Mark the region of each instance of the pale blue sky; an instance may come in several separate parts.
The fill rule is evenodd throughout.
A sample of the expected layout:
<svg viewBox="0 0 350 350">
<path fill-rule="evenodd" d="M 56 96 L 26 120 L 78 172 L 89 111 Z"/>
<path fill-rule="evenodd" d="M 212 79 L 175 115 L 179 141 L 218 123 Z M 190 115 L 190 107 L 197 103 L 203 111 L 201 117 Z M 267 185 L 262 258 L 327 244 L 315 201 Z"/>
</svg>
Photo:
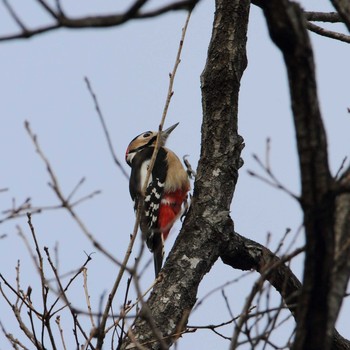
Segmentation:
<svg viewBox="0 0 350 350">
<path fill-rule="evenodd" d="M 121 260 L 124 254 L 134 222 L 134 216 L 126 180 L 112 162 L 92 101 L 83 79 L 86 75 L 91 81 L 110 131 L 116 154 L 124 164 L 125 149 L 132 138 L 143 131 L 157 128 L 163 110 L 168 84 L 168 74 L 172 69 L 186 13 L 179 12 L 144 21 L 134 21 L 120 27 L 106 29 L 73 31 L 64 29 L 39 36 L 29 40 L 1 43 L 0 89 L 1 93 L 0 116 L 2 124 L 0 131 L 1 167 L 0 188 L 8 187 L 10 191 L 0 194 L 0 209 L 10 208 L 12 197 L 19 203 L 30 196 L 34 205 L 52 205 L 58 203 L 48 184 L 48 175 L 24 129 L 24 120 L 28 120 L 40 143 L 56 172 L 63 191 L 68 194 L 84 175 L 87 180 L 77 195 L 84 195 L 96 189 L 102 190 L 102 194 L 80 206 L 77 211 L 95 237 Z M 251 157 L 254 152 L 264 159 L 266 137 L 272 138 L 271 164 L 280 181 L 295 193 L 299 191 L 298 167 L 286 76 L 281 55 L 271 42 L 260 10 L 252 6 L 248 38 L 248 67 L 242 79 L 239 114 L 239 129 L 247 144 L 242 154 L 244 161 L 232 206 L 232 215 L 238 233 L 265 244 L 267 231 L 272 233 L 271 247 L 274 249 L 288 226 L 295 232 L 301 223 L 301 213 L 297 204 L 285 194 L 272 188 L 249 176 L 247 170 L 260 170 Z M 188 154 L 193 167 L 197 164 L 200 148 L 201 102 L 199 77 L 204 67 L 213 17 L 213 1 L 203 0 L 194 11 L 190 22 L 174 87 L 174 94 L 165 125 L 181 122 L 167 143 L 179 156 Z M 330 163 L 334 174 L 349 151 L 350 117 L 346 110 L 350 105 L 349 87 L 350 75 L 348 65 L 350 56 L 347 44 L 311 35 L 314 46 L 321 108 L 329 136 Z M 96 251 L 64 211 L 55 211 L 32 217 L 40 244 L 51 248 L 59 241 L 61 273 L 81 265 L 85 258 L 84 252 Z M 0 272 L 13 282 L 17 259 L 21 260 L 21 277 L 23 289 L 38 282 L 37 274 L 22 242 L 16 234 L 18 225 L 29 235 L 26 218 L 1 225 L 0 232 L 9 235 L 0 241 Z M 89 265 L 89 280 L 92 303 L 97 307 L 101 293 L 109 291 L 118 270 L 97 251 Z M 221 295 L 217 293 L 194 313 L 189 323 L 199 325 L 219 323 L 230 318 Z M 198 331 L 180 339 L 178 349 L 199 349 L 228 348 L 228 342 L 207 331 Z M 199 298 L 215 287 L 241 274 L 218 262 L 200 285 Z M 239 314 L 254 278 L 225 289 L 234 313 Z M 44 23 L 48 20 L 33 2 L 13 1 L 27 23 Z M 77 14 L 89 5 L 88 13 L 96 13 L 102 5 L 105 12 L 116 7 L 112 1 L 77 1 L 69 8 L 65 3 L 68 13 Z M 0 298 L 0 319 L 12 333 L 18 333 L 8 308 Z M 16 30 L 1 4 L 0 11 L 0 33 Z M 71 299 L 76 305 L 84 307 L 81 278 L 72 289 Z M 308 10 L 329 10 L 328 1 L 303 1 Z M 344 335 L 349 334 L 349 318 L 344 310 L 337 329 Z M 151 265 L 141 282 L 145 288 L 151 283 L 153 272 Z M 177 223 L 166 246 L 168 253 L 180 227 Z M 124 288 L 117 295 L 115 310 L 122 304 Z M 293 265 L 297 276 L 301 277 L 300 260 Z M 0 349 L 7 349 L 6 341 L 0 333 Z M 229 326 L 224 332 L 228 337 L 233 333 Z M 348 301 L 345 305 L 348 315 L 350 306 Z M 67 338 L 71 327 L 67 322 Z M 41 293 L 33 290 L 33 297 Z"/>
</svg>

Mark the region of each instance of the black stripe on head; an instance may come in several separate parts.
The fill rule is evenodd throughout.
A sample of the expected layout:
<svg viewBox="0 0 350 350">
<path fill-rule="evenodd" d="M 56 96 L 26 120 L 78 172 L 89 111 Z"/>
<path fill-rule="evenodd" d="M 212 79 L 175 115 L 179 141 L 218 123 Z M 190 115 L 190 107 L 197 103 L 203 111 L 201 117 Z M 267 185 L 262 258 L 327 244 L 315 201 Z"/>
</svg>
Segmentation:
<svg viewBox="0 0 350 350">
<path fill-rule="evenodd" d="M 130 150 L 129 149 L 129 153 L 133 153 L 138 152 L 144 149 L 144 148 L 152 146 L 152 144 L 154 144 L 157 138 L 157 136 L 155 136 L 151 138 L 148 142 L 148 143 L 145 144 L 134 149 Z"/>
<path fill-rule="evenodd" d="M 154 132 L 150 131 L 145 131 L 147 132 L 144 132 L 138 135 L 133 139 L 129 142 L 131 143 L 141 136 L 142 135 L 147 134 L 147 133 L 151 134 Z"/>
</svg>

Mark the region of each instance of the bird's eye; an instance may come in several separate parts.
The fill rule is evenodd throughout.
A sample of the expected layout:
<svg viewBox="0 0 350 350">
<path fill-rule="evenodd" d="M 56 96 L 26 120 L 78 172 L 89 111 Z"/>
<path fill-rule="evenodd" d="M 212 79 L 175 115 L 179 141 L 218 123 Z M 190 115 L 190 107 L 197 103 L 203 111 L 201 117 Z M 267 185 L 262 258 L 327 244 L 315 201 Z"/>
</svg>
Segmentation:
<svg viewBox="0 0 350 350">
<path fill-rule="evenodd" d="M 150 136 L 152 134 L 149 132 L 147 132 L 143 134 L 143 137 L 146 138 Z"/>
</svg>

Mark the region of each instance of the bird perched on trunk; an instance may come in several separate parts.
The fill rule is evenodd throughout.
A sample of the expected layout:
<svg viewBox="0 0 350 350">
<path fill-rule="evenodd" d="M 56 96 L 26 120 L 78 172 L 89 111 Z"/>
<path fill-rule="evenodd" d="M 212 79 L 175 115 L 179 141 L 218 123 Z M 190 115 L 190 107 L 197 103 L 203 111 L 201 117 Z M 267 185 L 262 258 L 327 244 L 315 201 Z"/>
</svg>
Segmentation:
<svg viewBox="0 0 350 350">
<path fill-rule="evenodd" d="M 169 232 L 175 221 L 181 214 L 182 206 L 187 203 L 187 194 L 190 188 L 188 176 L 181 162 L 174 152 L 165 147 L 166 140 L 170 134 L 176 127 L 178 123 L 161 132 L 159 139 L 159 147 L 156 159 L 144 195 L 142 192 L 146 176 L 156 143 L 158 132 L 152 131 L 147 131 L 137 136 L 132 140 L 127 148 L 125 157 L 126 161 L 131 168 L 131 173 L 129 187 L 130 195 L 134 202 L 134 209 L 137 210 L 141 198 L 144 198 L 143 205 L 141 211 L 140 227 L 147 245 L 150 250 L 154 255 L 154 264 L 156 278 L 161 268 L 164 254 L 164 241 L 168 236 Z"/>
</svg>

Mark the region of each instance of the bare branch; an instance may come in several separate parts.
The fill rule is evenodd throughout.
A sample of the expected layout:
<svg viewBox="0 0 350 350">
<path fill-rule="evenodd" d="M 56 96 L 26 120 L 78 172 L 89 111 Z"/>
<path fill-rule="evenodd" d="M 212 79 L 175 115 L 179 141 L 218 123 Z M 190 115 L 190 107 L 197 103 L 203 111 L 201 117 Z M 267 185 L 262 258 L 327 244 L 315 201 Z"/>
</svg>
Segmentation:
<svg viewBox="0 0 350 350">
<path fill-rule="evenodd" d="M 57 13 L 43 0 L 37 0 L 49 15 L 55 19 L 54 23 L 36 28 L 26 28 L 21 21 L 17 22 L 18 17 L 14 11 L 11 15 L 16 21 L 18 24 L 22 24 L 22 31 L 18 33 L 4 35 L 0 36 L 0 42 L 19 39 L 27 39 L 34 36 L 61 28 L 79 29 L 84 28 L 103 28 L 121 25 L 128 21 L 138 19 L 140 20 L 146 18 L 155 17 L 172 11 L 187 10 L 194 8 L 195 6 L 200 0 L 179 0 L 167 5 L 161 6 L 155 9 L 142 13 L 139 11 L 143 4 L 147 2 L 147 0 L 136 0 L 135 2 L 126 12 L 109 15 L 99 16 L 89 16 L 78 18 L 70 18 L 63 13 L 62 8 L 58 6 L 59 2 L 56 0 Z"/>
<path fill-rule="evenodd" d="M 57 11 L 60 16 L 60 17 L 64 17 L 65 15 L 63 11 L 62 6 L 60 0 L 55 0 L 56 6 Z"/>
<path fill-rule="evenodd" d="M 279 189 L 286 193 L 294 199 L 298 201 L 299 203 L 300 199 L 300 198 L 280 182 L 274 174 L 271 167 L 270 157 L 271 147 L 271 141 L 269 138 L 266 140 L 265 163 L 263 163 L 261 159 L 255 154 L 253 154 L 253 158 L 263 170 L 267 175 L 269 179 L 266 178 L 250 170 L 248 170 L 248 174 L 259 179 L 260 180 L 275 188 Z"/>
<path fill-rule="evenodd" d="M 349 31 L 350 31 L 350 4 L 348 0 L 331 0 L 332 3 L 334 7 L 335 7 Z"/>
<path fill-rule="evenodd" d="M 63 27 L 59 24 L 53 24 L 51 25 L 44 26 L 34 29 L 28 29 L 19 33 L 13 34 L 4 35 L 0 36 L 0 42 L 21 39 L 28 39 L 36 35 L 52 31 L 61 27 Z"/>
<path fill-rule="evenodd" d="M 190 156 L 188 155 L 184 155 L 183 157 L 183 161 L 186 167 L 186 170 L 189 177 L 191 179 L 196 177 L 196 173 L 193 169 L 190 163 L 187 158 Z"/>
<path fill-rule="evenodd" d="M 27 197 L 20 205 L 16 205 L 15 199 L 13 199 L 13 203 L 12 208 L 1 211 L 5 215 L 0 221 L 0 225 L 6 221 L 17 219 L 27 215 L 27 211 L 32 215 L 40 214 L 46 211 L 56 210 L 61 209 L 66 209 L 66 204 L 64 203 L 59 204 L 55 205 L 49 205 L 33 206 L 31 202 L 31 197 Z M 69 203 L 70 207 L 73 208 L 78 205 L 85 201 L 93 198 L 101 193 L 101 190 L 96 190 L 72 202 L 72 198 L 85 179 L 83 177 L 76 186 L 68 196 L 65 202 Z M 51 184 L 48 185 L 52 188 Z"/>
<path fill-rule="evenodd" d="M 88 312 L 91 323 L 92 328 L 96 328 L 92 313 L 92 310 L 90 300 L 90 296 L 88 291 L 87 276 L 87 268 L 85 267 L 82 269 L 83 275 L 84 284 L 83 284 L 85 296 L 86 302 L 88 308 Z"/>
<path fill-rule="evenodd" d="M 341 33 L 328 30 L 321 27 L 310 22 L 307 23 L 307 28 L 311 31 L 322 36 L 337 40 L 348 43 L 350 43 L 350 36 Z"/>
<path fill-rule="evenodd" d="M 62 344 L 64 350 L 67 350 L 64 338 L 63 330 L 61 326 L 60 320 L 60 316 L 58 315 L 56 318 L 55 322 L 56 322 L 60 335 Z"/>
<path fill-rule="evenodd" d="M 150 11 L 141 13 L 136 16 L 136 18 L 153 18 L 171 11 L 185 10 L 186 11 L 192 11 L 193 9 L 200 0 L 183 0 L 177 2 L 171 3 Z"/>
<path fill-rule="evenodd" d="M 123 265 L 113 256 L 115 255 L 111 253 L 98 242 L 85 225 L 73 209 L 72 205 L 68 201 L 64 195 L 61 189 L 57 178 L 50 163 L 40 147 L 38 142 L 37 137 L 32 131 L 28 121 L 25 122 L 25 127 L 35 147 L 36 151 L 44 163 L 49 174 L 51 181 L 51 187 L 54 192 L 60 201 L 63 208 L 64 208 L 69 212 L 71 216 L 78 225 L 87 238 L 91 241 L 93 245 L 107 257 L 116 264 L 120 266 Z M 126 270 L 127 268 L 125 265 L 124 267 Z"/>
<path fill-rule="evenodd" d="M 0 327 L 2 331 L 5 336 L 9 341 L 11 344 L 13 348 L 13 349 L 18 350 L 20 346 L 23 350 L 29 350 L 26 346 L 21 343 L 18 339 L 13 336 L 13 334 L 9 333 L 6 331 L 2 322 L 0 322 Z"/>
<path fill-rule="evenodd" d="M 125 13 L 124 16 L 126 20 L 130 18 L 136 17 L 137 12 L 138 14 L 142 6 L 148 2 L 148 0 L 136 0 Z"/>
<path fill-rule="evenodd" d="M 27 29 L 23 22 L 21 20 L 16 13 L 7 0 L 3 0 L 3 3 L 6 9 L 7 9 L 11 16 L 17 24 L 22 30 L 23 33 L 27 32 Z"/>
<path fill-rule="evenodd" d="M 8 304 L 11 308 L 20 328 L 30 341 L 35 345 L 38 350 L 43 350 L 44 348 L 43 346 L 37 338 L 34 332 L 31 331 L 22 320 L 20 309 L 11 303 L 9 299 L 7 297 L 2 288 L 1 283 L 0 285 L 0 291 L 2 295 Z M 29 312 L 29 316 L 31 317 L 31 313 L 34 312 L 38 314 L 39 318 L 43 317 L 37 311 L 32 308 L 30 299 L 26 300 L 20 295 L 18 293 L 7 281 L 3 276 L 4 275 L 0 274 L 0 277 L 8 288 L 13 292 L 25 303 L 28 308 Z"/>
<path fill-rule="evenodd" d="M 313 21 L 320 22 L 337 23 L 342 22 L 342 20 L 338 13 L 339 12 L 311 12 L 305 11 L 304 14 L 307 20 L 310 21 L 315 22 Z"/>
<path fill-rule="evenodd" d="M 62 299 L 66 305 L 69 309 L 71 313 L 74 323 L 80 331 L 84 338 L 89 339 L 85 332 L 83 328 L 77 318 L 77 316 L 68 299 L 66 292 L 71 284 L 80 273 L 82 272 L 86 265 L 91 259 L 89 255 L 83 266 L 70 280 L 67 285 L 63 288 L 62 284 L 56 269 L 51 259 L 48 248 L 45 246 L 44 250 L 51 268 L 54 273 L 57 282 L 59 287 L 60 295 L 56 300 L 51 306 L 46 317 L 51 318 L 57 312 L 52 312 L 54 308 L 58 301 L 58 300 Z M 93 345 L 89 342 L 90 348 L 94 349 Z"/>
<path fill-rule="evenodd" d="M 334 180 L 339 180 L 340 175 L 344 168 L 346 162 L 348 158 L 347 156 L 343 158 L 342 162 L 337 171 L 334 177 L 336 179 Z"/>
<path fill-rule="evenodd" d="M 246 300 L 243 310 L 235 328 L 234 334 L 231 342 L 230 349 L 233 350 L 237 348 L 238 341 L 238 337 L 244 324 L 246 321 L 250 312 L 253 300 L 257 294 L 261 291 L 263 284 L 265 280 L 271 278 L 271 275 L 277 273 L 278 266 L 289 260 L 304 251 L 304 248 L 301 248 L 296 250 L 296 251 L 280 260 L 272 253 L 270 254 L 271 260 L 266 260 L 263 264 L 259 270 L 260 274 L 259 279 L 255 283 L 249 295 Z M 286 285 L 289 281 L 292 276 L 291 272 L 285 276 L 285 279 L 278 279 L 279 285 L 274 285 L 281 293 L 285 293 Z M 292 313 L 294 313 L 296 304 L 292 305 L 289 300 L 286 304 L 290 306 Z M 263 247 L 263 250 L 266 250 L 265 253 L 268 253 L 267 249 Z M 282 266 L 283 269 L 287 270 L 286 266 Z M 253 256 L 254 254 L 252 251 L 251 253 Z M 248 248 L 251 249 L 252 245 Z M 269 280 L 273 283 L 273 281 Z"/>
<path fill-rule="evenodd" d="M 93 90 L 90 82 L 88 78 L 86 76 L 84 79 L 87 86 L 89 92 L 93 100 L 95 107 L 96 111 L 98 115 L 103 129 L 108 145 L 110 151 L 114 161 L 117 166 L 121 171 L 124 176 L 128 179 L 129 179 L 129 175 L 128 174 L 118 159 L 114 151 L 114 150 L 107 126 L 105 122 L 104 118 L 98 103 L 97 97 Z"/>
</svg>

